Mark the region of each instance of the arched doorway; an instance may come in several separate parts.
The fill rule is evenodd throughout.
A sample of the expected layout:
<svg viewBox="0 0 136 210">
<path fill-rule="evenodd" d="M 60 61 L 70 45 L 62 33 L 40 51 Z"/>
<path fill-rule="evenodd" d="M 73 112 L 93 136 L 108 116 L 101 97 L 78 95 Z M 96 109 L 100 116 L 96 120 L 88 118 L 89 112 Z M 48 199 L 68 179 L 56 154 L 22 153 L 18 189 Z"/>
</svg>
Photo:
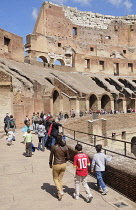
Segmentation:
<svg viewBox="0 0 136 210">
<path fill-rule="evenodd" d="M 127 98 L 126 102 L 127 110 L 131 109 L 135 110 L 135 100 L 130 98 Z"/>
<path fill-rule="evenodd" d="M 98 112 L 98 100 L 96 96 L 97 95 L 92 94 L 89 99 L 89 109 L 96 112 L 97 110 Z"/>
<path fill-rule="evenodd" d="M 118 102 L 118 111 L 124 111 L 123 108 L 123 99 L 118 99 L 117 104 Z"/>
<path fill-rule="evenodd" d="M 133 137 L 131 140 L 131 144 L 132 142 L 131 147 L 131 153 L 133 153 L 136 157 L 136 137 Z M 134 144 L 135 144 L 135 145 L 134 146 Z"/>
<path fill-rule="evenodd" d="M 111 110 L 111 101 L 109 96 L 107 95 L 103 95 L 101 99 L 101 109 L 102 109 L 107 112 L 110 112 Z"/>
<path fill-rule="evenodd" d="M 42 62 L 45 64 L 48 63 L 48 62 L 47 58 L 43 56 L 39 56 L 37 59 L 37 61 Z"/>
<path fill-rule="evenodd" d="M 60 65 L 65 66 L 64 60 L 62 59 L 56 59 L 54 63 L 56 65 Z"/>
<path fill-rule="evenodd" d="M 56 89 L 53 94 L 53 110 L 54 116 L 58 116 L 58 115 L 60 111 L 60 96 L 58 91 Z"/>
</svg>

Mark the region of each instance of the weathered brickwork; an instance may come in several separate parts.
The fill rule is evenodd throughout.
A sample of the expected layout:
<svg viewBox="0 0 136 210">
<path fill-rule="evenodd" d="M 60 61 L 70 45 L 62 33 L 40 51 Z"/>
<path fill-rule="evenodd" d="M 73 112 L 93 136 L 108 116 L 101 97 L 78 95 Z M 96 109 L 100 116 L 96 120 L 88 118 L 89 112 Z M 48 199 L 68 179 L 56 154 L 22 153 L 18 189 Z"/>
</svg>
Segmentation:
<svg viewBox="0 0 136 210">
<path fill-rule="evenodd" d="M 1 45 L 0 52 L 0 57 L 1 57 L 14 60 L 20 62 L 24 62 L 24 51 L 23 42 L 23 38 L 12 33 L 6 31 L 2 29 L 0 29 L 0 47 Z"/>
<path fill-rule="evenodd" d="M 121 17 L 117 17 L 105 15 L 89 12 L 85 12 L 79 11 L 75 8 L 60 6 L 53 4 L 49 2 L 44 2 L 41 8 L 33 33 L 28 35 L 27 36 L 26 50 L 28 51 L 26 58 L 31 61 L 32 60 L 36 60 L 40 57 L 44 63 L 48 63 L 53 64 L 56 60 L 60 61 L 62 66 L 72 66 L 76 71 L 81 72 L 87 72 L 108 74 L 115 75 L 131 75 L 136 74 L 136 64 L 135 60 L 136 44 L 135 46 L 136 40 L 135 32 L 136 30 L 136 16 L 132 15 Z"/>
</svg>

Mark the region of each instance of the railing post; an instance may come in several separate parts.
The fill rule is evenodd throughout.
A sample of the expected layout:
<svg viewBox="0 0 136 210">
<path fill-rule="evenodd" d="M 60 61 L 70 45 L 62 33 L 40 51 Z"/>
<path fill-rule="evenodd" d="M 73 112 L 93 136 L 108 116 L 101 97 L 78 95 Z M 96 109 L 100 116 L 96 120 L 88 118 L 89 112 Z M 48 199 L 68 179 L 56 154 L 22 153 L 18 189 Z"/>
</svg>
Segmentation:
<svg viewBox="0 0 136 210">
<path fill-rule="evenodd" d="M 96 135 L 94 135 L 94 146 L 96 146 Z"/>
<path fill-rule="evenodd" d="M 64 127 L 62 127 L 62 132 L 64 136 Z"/>
<path fill-rule="evenodd" d="M 75 139 L 75 129 L 74 131 L 74 141 Z"/>
<path fill-rule="evenodd" d="M 126 142 L 124 142 L 124 151 L 126 157 Z"/>
</svg>

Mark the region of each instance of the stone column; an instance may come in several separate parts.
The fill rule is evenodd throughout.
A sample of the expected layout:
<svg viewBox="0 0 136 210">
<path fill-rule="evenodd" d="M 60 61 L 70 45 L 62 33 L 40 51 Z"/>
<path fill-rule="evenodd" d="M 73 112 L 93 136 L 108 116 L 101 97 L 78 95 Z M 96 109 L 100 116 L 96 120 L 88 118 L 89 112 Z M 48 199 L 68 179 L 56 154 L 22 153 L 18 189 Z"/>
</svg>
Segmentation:
<svg viewBox="0 0 136 210">
<path fill-rule="evenodd" d="M 107 120 L 103 118 L 101 118 L 102 126 L 102 136 L 105 137 L 107 136 L 106 124 Z M 108 142 L 106 138 L 104 138 L 104 146 L 108 146 Z"/>
<path fill-rule="evenodd" d="M 113 112 L 115 108 L 114 107 L 114 99 L 112 99 L 111 102 L 111 109 Z"/>
<path fill-rule="evenodd" d="M 101 97 L 98 97 L 98 110 L 101 110 Z"/>
<path fill-rule="evenodd" d="M 86 109 L 88 112 L 90 108 L 89 105 L 89 100 L 86 100 Z"/>
<path fill-rule="evenodd" d="M 63 114 L 63 100 L 64 99 L 60 98 L 60 112 L 61 110 Z"/>
<path fill-rule="evenodd" d="M 127 113 L 126 100 L 124 97 L 123 102 L 123 107 L 124 113 Z"/>
<path fill-rule="evenodd" d="M 93 121 L 89 120 L 88 121 L 88 132 L 89 134 L 93 134 Z M 88 135 L 89 142 L 92 143 L 93 143 L 93 135 Z"/>
<path fill-rule="evenodd" d="M 79 107 L 79 99 L 76 99 L 76 115 L 79 116 L 79 110 L 80 112 Z"/>
<path fill-rule="evenodd" d="M 50 98 L 50 113 L 53 115 L 54 114 L 53 109 L 53 98 Z"/>
</svg>

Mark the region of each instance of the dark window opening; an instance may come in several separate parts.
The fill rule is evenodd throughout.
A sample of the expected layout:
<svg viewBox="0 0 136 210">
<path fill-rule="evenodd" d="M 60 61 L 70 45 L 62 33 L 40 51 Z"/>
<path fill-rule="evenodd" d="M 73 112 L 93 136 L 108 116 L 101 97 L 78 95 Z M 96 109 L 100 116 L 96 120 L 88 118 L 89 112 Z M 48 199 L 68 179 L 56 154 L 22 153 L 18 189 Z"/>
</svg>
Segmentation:
<svg viewBox="0 0 136 210">
<path fill-rule="evenodd" d="M 104 65 L 104 61 L 99 61 L 100 66 L 101 65 Z"/>
<path fill-rule="evenodd" d="M 72 32 L 73 35 L 77 35 L 77 27 L 73 27 Z"/>
<path fill-rule="evenodd" d="M 118 26 L 116 24 L 114 27 L 115 32 L 116 31 L 118 31 Z"/>
<path fill-rule="evenodd" d="M 104 70 L 104 61 L 99 61 L 99 65 L 101 66 L 101 70 Z"/>
<path fill-rule="evenodd" d="M 90 68 L 90 59 L 85 59 L 85 68 Z"/>
<path fill-rule="evenodd" d="M 130 31 L 134 31 L 134 25 L 130 25 Z"/>
<path fill-rule="evenodd" d="M 94 48 L 92 47 L 90 47 L 90 51 L 94 51 Z"/>
<path fill-rule="evenodd" d="M 114 76 L 118 76 L 119 74 L 119 63 L 114 63 Z"/>
<path fill-rule="evenodd" d="M 126 54 L 126 50 L 123 50 L 123 53 Z"/>
<path fill-rule="evenodd" d="M 9 39 L 5 37 L 4 38 L 4 51 L 7 53 L 9 53 L 9 49 L 10 39 Z"/>
<path fill-rule="evenodd" d="M 5 37 L 4 38 L 4 45 L 9 46 L 10 41 L 11 40 Z"/>
<path fill-rule="evenodd" d="M 133 71 L 133 63 L 128 63 L 128 68 L 129 68 L 132 73 Z"/>
<path fill-rule="evenodd" d="M 122 134 L 122 139 L 126 139 L 126 131 L 123 131 Z"/>
<path fill-rule="evenodd" d="M 58 43 L 58 47 L 61 47 L 61 43 Z"/>
</svg>

